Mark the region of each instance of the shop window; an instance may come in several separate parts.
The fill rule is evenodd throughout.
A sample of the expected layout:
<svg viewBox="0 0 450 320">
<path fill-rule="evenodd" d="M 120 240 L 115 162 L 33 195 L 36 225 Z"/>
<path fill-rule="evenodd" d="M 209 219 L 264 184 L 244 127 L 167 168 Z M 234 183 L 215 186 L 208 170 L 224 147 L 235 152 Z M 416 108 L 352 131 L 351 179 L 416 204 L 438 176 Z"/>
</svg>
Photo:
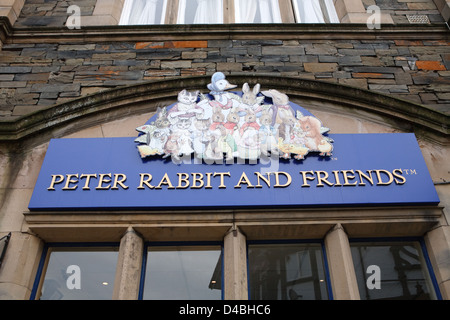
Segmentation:
<svg viewBox="0 0 450 320">
<path fill-rule="evenodd" d="M 222 299 L 222 248 L 220 244 L 209 245 L 180 246 L 152 244 L 148 246 L 144 260 L 143 274 L 144 280 L 141 286 L 140 299 L 147 300 L 218 300 Z"/>
<path fill-rule="evenodd" d="M 434 277 L 430 271 L 431 267 L 427 261 L 426 254 L 423 250 L 423 245 L 419 241 L 397 242 L 399 241 L 385 242 L 372 241 L 370 242 L 361 242 L 357 240 L 351 240 L 351 252 L 357 278 L 360 295 L 361 300 L 427 300 L 439 298 L 437 286 L 434 285 Z"/>
<path fill-rule="evenodd" d="M 42 300 L 108 300 L 112 299 L 115 275 L 118 256 L 118 247 L 87 247 L 79 248 L 66 245 L 62 247 L 56 246 L 50 246 L 45 249 L 31 298 Z"/>
<path fill-rule="evenodd" d="M 334 23 L 339 23 L 333 0 L 125 0 L 120 21 L 121 25 L 187 24 L 211 24 L 234 23 Z"/>
<path fill-rule="evenodd" d="M 328 287 L 328 273 L 326 270 L 326 262 L 322 244 L 310 243 L 274 243 L 270 244 L 248 244 L 249 295 L 250 299 L 255 300 L 325 300 L 330 298 L 331 293 Z"/>
</svg>

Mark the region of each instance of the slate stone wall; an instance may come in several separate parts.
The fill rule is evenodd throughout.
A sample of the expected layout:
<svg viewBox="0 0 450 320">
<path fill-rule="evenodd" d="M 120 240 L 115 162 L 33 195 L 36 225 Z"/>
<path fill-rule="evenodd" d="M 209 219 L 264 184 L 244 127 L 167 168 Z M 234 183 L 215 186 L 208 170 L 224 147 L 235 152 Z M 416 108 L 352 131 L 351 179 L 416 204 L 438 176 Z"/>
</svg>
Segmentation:
<svg viewBox="0 0 450 320">
<path fill-rule="evenodd" d="M 450 109 L 450 43 L 445 40 L 426 41 L 386 40 L 309 40 L 215 40 L 203 41 L 188 40 L 184 41 L 65 44 L 5 44 L 0 54 L 0 116 L 19 116 L 47 106 L 118 86 L 129 85 L 151 80 L 198 75 L 207 75 L 219 71 L 229 74 L 255 73 L 276 76 L 299 77 L 348 85 L 392 95 L 446 112 Z"/>
<path fill-rule="evenodd" d="M 274 37 L 262 40 L 253 35 L 246 40 L 225 40 L 221 39 L 199 40 L 194 36 L 187 36 L 179 41 L 100 41 L 71 44 L 70 39 L 58 42 L 36 43 L 31 36 L 26 42 L 22 37 L 20 43 L 13 41 L 6 42 L 0 52 L 0 118 L 15 118 L 49 106 L 119 86 L 136 84 L 152 80 L 200 75 L 210 75 L 219 70 L 227 74 L 257 74 L 311 79 L 348 85 L 398 97 L 447 113 L 450 109 L 450 38 L 446 36 L 437 40 L 429 40 L 417 33 L 417 39 L 404 40 L 394 37 L 382 39 L 358 39 L 358 35 L 347 35 L 338 40 L 312 34 L 309 40 L 297 40 L 294 34 L 292 39 Z M 27 0 L 20 17 L 15 25 L 15 29 L 60 25 L 67 17 L 66 10 L 69 5 L 75 3 L 81 7 L 83 14 L 90 15 L 95 7 L 95 0 L 70 1 L 40 0 Z M 440 19 L 430 17 L 439 13 L 436 8 L 431 8 L 432 1 L 411 1 L 363 0 L 366 6 L 375 3 L 385 10 L 391 10 L 398 22 L 405 22 L 402 17 L 408 12 L 428 12 L 431 21 Z"/>
</svg>

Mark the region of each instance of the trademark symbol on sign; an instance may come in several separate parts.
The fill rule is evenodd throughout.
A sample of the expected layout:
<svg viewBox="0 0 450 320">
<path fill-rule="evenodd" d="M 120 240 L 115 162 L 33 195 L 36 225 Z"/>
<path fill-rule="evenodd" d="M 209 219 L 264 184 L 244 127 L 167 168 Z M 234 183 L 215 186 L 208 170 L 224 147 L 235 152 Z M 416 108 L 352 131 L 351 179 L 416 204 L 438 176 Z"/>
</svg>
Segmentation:
<svg viewBox="0 0 450 320">
<path fill-rule="evenodd" d="M 416 169 L 402 169 L 403 172 L 407 175 L 417 175 L 417 173 Z"/>
</svg>

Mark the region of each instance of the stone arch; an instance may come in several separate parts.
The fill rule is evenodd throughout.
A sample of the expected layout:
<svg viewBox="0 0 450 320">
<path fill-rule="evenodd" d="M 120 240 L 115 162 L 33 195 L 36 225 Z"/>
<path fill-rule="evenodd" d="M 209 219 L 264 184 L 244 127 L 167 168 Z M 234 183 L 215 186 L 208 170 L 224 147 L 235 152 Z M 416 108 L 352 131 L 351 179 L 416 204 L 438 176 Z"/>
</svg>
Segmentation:
<svg viewBox="0 0 450 320">
<path fill-rule="evenodd" d="M 28 145 L 37 145 L 45 142 L 52 138 L 63 137 L 84 129 L 103 123 L 120 119 L 134 115 L 156 111 L 158 106 L 170 105 L 176 101 L 178 92 L 183 89 L 192 90 L 199 90 L 204 93 L 208 92 L 207 85 L 210 81 L 210 76 L 202 76 L 149 82 L 104 91 L 50 107 L 12 121 L 2 123 L 2 129 L 0 133 L 0 141 L 7 144 L 11 142 L 16 146 L 24 143 Z M 298 103 L 307 109 L 310 105 L 332 113 L 345 112 L 350 115 L 361 117 L 367 120 L 381 122 L 401 132 L 413 132 L 420 138 L 431 139 L 441 144 L 448 144 L 450 116 L 414 103 L 366 90 L 344 85 L 313 80 L 283 77 L 256 75 L 233 75 L 226 78 L 231 82 L 239 86 L 237 90 L 247 81 L 251 86 L 259 83 L 263 89 L 276 89 L 286 93 L 292 101 Z"/>
</svg>

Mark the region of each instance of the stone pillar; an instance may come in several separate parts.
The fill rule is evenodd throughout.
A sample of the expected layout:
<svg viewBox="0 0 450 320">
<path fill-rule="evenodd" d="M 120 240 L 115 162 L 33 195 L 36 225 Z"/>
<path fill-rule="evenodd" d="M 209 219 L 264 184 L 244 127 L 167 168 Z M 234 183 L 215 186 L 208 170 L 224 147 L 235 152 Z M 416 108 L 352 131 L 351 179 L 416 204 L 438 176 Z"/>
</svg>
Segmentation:
<svg viewBox="0 0 450 320">
<path fill-rule="evenodd" d="M 248 300 L 247 266 L 246 239 L 245 235 L 241 233 L 239 229 L 232 228 L 225 236 L 224 241 L 224 296 L 225 300 Z"/>
<path fill-rule="evenodd" d="M 441 13 L 445 21 L 447 21 L 450 25 L 450 0 L 434 0 L 434 2 L 438 9 Z"/>
<path fill-rule="evenodd" d="M 439 288 L 443 299 L 450 300 L 450 230 L 450 226 L 441 226 L 434 229 L 427 233 L 424 238 L 428 253 Z"/>
<path fill-rule="evenodd" d="M 113 300 L 137 300 L 138 298 L 141 274 L 144 242 L 143 239 L 135 232 L 133 228 L 129 227 L 127 231 L 122 238 L 120 244 L 119 254 L 114 284 Z"/>
<path fill-rule="evenodd" d="M 36 275 L 44 246 L 43 242 L 35 236 L 19 232 L 12 232 L 11 236 L 3 262 L 0 268 L 0 300 L 29 300 Z M 6 235 L 1 232 L 0 237 Z"/>
<path fill-rule="evenodd" d="M 350 247 L 348 238 L 341 224 L 337 224 L 325 237 L 325 244 L 333 293 L 334 300 L 359 300 L 360 298 Z"/>
<path fill-rule="evenodd" d="M 117 25 L 119 24 L 121 15 L 125 0 L 97 0 L 92 16 L 83 16 L 81 20 L 82 26 L 96 26 Z"/>
<path fill-rule="evenodd" d="M 25 0 L 0 0 L 0 16 L 4 16 L 8 17 L 8 18 L 11 23 L 11 25 L 13 25 L 19 16 L 25 2 Z"/>
<path fill-rule="evenodd" d="M 339 19 L 341 23 L 366 23 L 371 14 L 367 13 L 364 5 L 362 0 L 335 0 L 335 6 Z M 393 19 L 389 13 L 381 13 L 380 19 L 380 23 L 387 24 L 394 24 Z"/>
</svg>

